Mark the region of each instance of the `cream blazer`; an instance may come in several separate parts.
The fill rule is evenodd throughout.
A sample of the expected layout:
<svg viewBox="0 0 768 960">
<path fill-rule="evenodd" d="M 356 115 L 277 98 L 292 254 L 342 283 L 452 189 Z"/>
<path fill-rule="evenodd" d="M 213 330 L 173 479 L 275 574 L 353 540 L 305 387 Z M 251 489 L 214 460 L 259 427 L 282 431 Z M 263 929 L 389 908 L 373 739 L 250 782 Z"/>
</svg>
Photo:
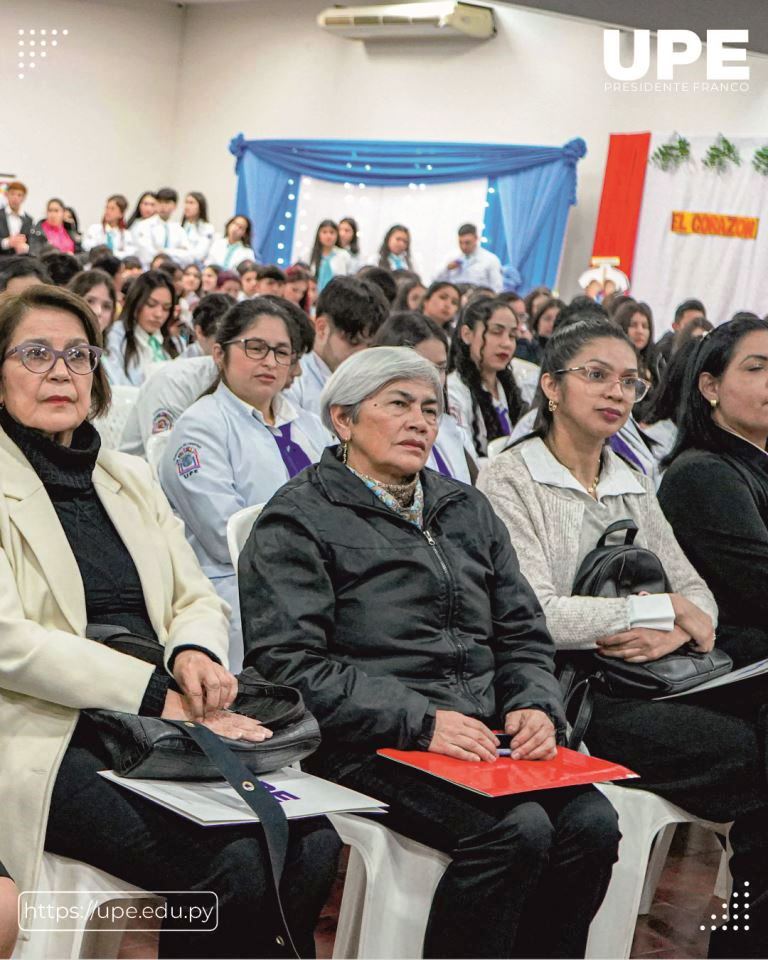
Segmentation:
<svg viewBox="0 0 768 960">
<path fill-rule="evenodd" d="M 80 709 L 98 707 L 137 713 L 153 669 L 150 665 L 84 638 L 86 623 L 84 589 L 75 558 L 43 484 L 18 447 L 0 429 L 0 857 L 21 889 L 36 889 L 52 789 Z M 140 577 L 151 623 L 165 649 L 165 662 L 181 644 L 204 646 L 226 664 L 228 644 L 228 610 L 204 575 L 147 462 L 129 455 L 102 449 L 92 476 L 97 494 L 135 562 Z"/>
</svg>

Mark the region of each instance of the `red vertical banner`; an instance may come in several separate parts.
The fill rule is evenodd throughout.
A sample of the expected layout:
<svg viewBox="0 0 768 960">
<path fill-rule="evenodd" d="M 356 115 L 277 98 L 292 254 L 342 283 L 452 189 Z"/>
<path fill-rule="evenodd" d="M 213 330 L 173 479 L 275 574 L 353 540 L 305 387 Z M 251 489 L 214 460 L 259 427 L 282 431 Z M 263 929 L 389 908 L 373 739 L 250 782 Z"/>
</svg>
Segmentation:
<svg viewBox="0 0 768 960">
<path fill-rule="evenodd" d="M 650 132 L 634 134 L 615 134 L 611 135 L 593 247 L 592 257 L 618 257 L 620 269 L 631 279 L 634 253 L 651 137 Z"/>
</svg>

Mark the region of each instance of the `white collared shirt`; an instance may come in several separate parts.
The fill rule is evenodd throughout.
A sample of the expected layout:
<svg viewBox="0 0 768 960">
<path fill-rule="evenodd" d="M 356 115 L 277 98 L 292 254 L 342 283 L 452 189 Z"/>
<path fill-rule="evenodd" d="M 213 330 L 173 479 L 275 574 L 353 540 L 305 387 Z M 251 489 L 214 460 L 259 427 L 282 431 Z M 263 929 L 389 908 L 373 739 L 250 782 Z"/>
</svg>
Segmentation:
<svg viewBox="0 0 768 960">
<path fill-rule="evenodd" d="M 468 255 L 460 253 L 452 259 L 459 263 L 455 269 L 444 269 L 434 279 L 456 283 L 467 283 L 478 286 L 488 287 L 496 292 L 500 292 L 503 288 L 503 279 L 501 263 L 498 257 L 490 251 L 484 248 L 479 243 L 474 252 Z M 450 256 L 447 261 L 452 262 Z"/>
<path fill-rule="evenodd" d="M 648 495 L 637 474 L 619 457 L 608 448 L 604 450 L 598 484 L 596 488 L 596 498 L 592 497 L 567 467 L 560 463 L 541 439 L 537 437 L 524 442 L 518 447 L 519 453 L 534 481 L 567 491 L 584 504 L 583 522 L 579 535 L 579 564 L 596 545 L 608 526 L 619 520 L 631 519 L 632 513 L 624 504 L 624 496 Z M 632 627 L 645 627 L 668 631 L 673 628 L 676 619 L 669 594 L 629 597 L 628 610 L 629 622 Z"/>
</svg>

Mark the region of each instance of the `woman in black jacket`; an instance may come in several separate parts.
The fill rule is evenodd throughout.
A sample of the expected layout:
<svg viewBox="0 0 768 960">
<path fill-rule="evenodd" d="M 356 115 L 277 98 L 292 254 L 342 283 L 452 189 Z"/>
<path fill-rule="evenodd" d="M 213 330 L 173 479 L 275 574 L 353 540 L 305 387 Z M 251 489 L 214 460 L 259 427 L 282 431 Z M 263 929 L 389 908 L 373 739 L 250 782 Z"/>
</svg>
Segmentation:
<svg viewBox="0 0 768 960">
<path fill-rule="evenodd" d="M 702 338 L 686 368 L 677 441 L 657 497 L 683 549 L 713 592 L 719 608 L 718 645 L 730 654 L 736 668 L 768 656 L 768 382 L 768 322 L 745 312 Z"/>
<path fill-rule="evenodd" d="M 443 408 L 442 390 L 434 366 L 405 347 L 380 347 L 353 355 L 332 375 L 321 398 L 324 421 L 343 443 L 278 491 L 261 515 L 240 557 L 239 580 L 247 662 L 272 679 L 297 685 L 322 726 L 323 743 L 310 769 L 389 803 L 388 825 L 404 834 L 450 854 L 453 859 L 435 893 L 425 938 L 424 957 L 575 957 L 584 955 L 588 927 L 602 900 L 616 856 L 618 833 L 614 810 L 594 788 L 582 787 L 490 799 L 375 756 L 378 747 L 425 750 L 471 761 L 495 762 L 499 741 L 491 730 L 502 727 L 512 736 L 513 758 L 550 759 L 565 725 L 558 685 L 552 671 L 553 645 L 540 607 L 521 573 L 507 533 L 482 493 L 425 468 Z"/>
</svg>

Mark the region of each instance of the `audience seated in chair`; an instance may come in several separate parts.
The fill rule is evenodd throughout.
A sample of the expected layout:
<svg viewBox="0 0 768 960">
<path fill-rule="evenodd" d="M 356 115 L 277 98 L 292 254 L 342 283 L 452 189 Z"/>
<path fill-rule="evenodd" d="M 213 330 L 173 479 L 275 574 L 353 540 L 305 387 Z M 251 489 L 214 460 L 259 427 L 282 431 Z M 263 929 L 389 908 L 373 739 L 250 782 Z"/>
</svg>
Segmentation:
<svg viewBox="0 0 768 960">
<path fill-rule="evenodd" d="M 72 292 L 39 285 L 0 303 L 0 547 L 3 559 L 0 575 L 2 651 L 0 655 L 1 806 L 13 819 L 13 829 L 3 831 L 2 860 L 22 890 L 35 890 L 43 850 L 85 862 L 148 891 L 212 890 L 218 898 L 218 925 L 214 931 L 160 933 L 160 954 L 193 957 L 241 957 L 272 957 L 284 927 L 277 912 L 259 826 L 207 830 L 98 776 L 110 763 L 88 709 L 97 708 L 178 719 L 197 719 L 222 735 L 259 742 L 271 735 L 258 722 L 226 711 L 238 692 L 236 678 L 222 665 L 227 659 L 227 609 L 205 577 L 148 466 L 138 459 L 103 449 L 88 417 L 106 411 L 110 387 L 99 365 L 100 332 L 91 310 Z M 294 937 L 303 956 L 313 956 L 313 928 L 335 873 L 338 839 L 325 817 L 291 823 L 283 896 Z M 159 668 L 85 638 L 87 624 L 113 624 L 157 642 L 164 656 Z M 179 910 L 185 895 L 164 894 Z"/>
<path fill-rule="evenodd" d="M 507 527 L 525 576 L 540 601 L 559 651 L 597 650 L 605 656 L 638 663 L 656 659 L 689 643 L 697 650 L 706 651 L 714 645 L 717 608 L 710 590 L 685 556 L 656 499 L 651 481 L 616 457 L 606 442 L 623 424 L 648 385 L 639 379 L 637 352 L 623 331 L 606 320 L 576 322 L 558 330 L 547 345 L 542 367 L 542 402 L 539 408 L 536 435 L 501 453 L 481 476 L 480 485 Z M 725 956 L 761 956 L 768 946 L 768 908 L 759 905 L 768 894 L 768 800 L 761 730 L 755 710 L 742 710 L 733 694 L 706 693 L 662 701 L 612 697 L 598 687 L 594 695 L 594 711 L 584 739 L 591 753 L 630 766 L 641 778 L 622 785 L 652 791 L 700 818 L 716 822 L 734 821 L 730 834 L 734 889 L 741 892 L 748 881 L 752 903 L 749 935 L 738 934 Z M 629 517 L 640 529 L 635 542 L 651 550 L 661 559 L 671 586 L 669 595 L 611 598 L 570 596 L 577 568 L 610 523 Z"/>
<path fill-rule="evenodd" d="M 608 801 L 591 786 L 491 800 L 375 756 L 378 747 L 424 750 L 472 761 L 494 762 L 497 752 L 496 726 L 512 734 L 513 756 L 533 760 L 552 757 L 564 727 L 559 688 L 552 669 L 553 645 L 538 603 L 520 571 L 506 531 L 483 496 L 469 486 L 424 468 L 443 413 L 443 387 L 433 363 L 408 348 L 379 347 L 350 356 L 329 379 L 322 396 L 323 422 L 342 442 L 324 452 L 321 461 L 282 487 L 262 512 L 239 559 L 239 582 L 247 661 L 268 677 L 297 685 L 320 724 L 324 742 L 309 767 L 322 775 L 378 797 L 390 805 L 384 824 L 453 857 L 434 895 L 424 946 L 424 957 L 583 956 L 589 924 L 605 894 L 618 844 L 616 816 Z"/>
</svg>

